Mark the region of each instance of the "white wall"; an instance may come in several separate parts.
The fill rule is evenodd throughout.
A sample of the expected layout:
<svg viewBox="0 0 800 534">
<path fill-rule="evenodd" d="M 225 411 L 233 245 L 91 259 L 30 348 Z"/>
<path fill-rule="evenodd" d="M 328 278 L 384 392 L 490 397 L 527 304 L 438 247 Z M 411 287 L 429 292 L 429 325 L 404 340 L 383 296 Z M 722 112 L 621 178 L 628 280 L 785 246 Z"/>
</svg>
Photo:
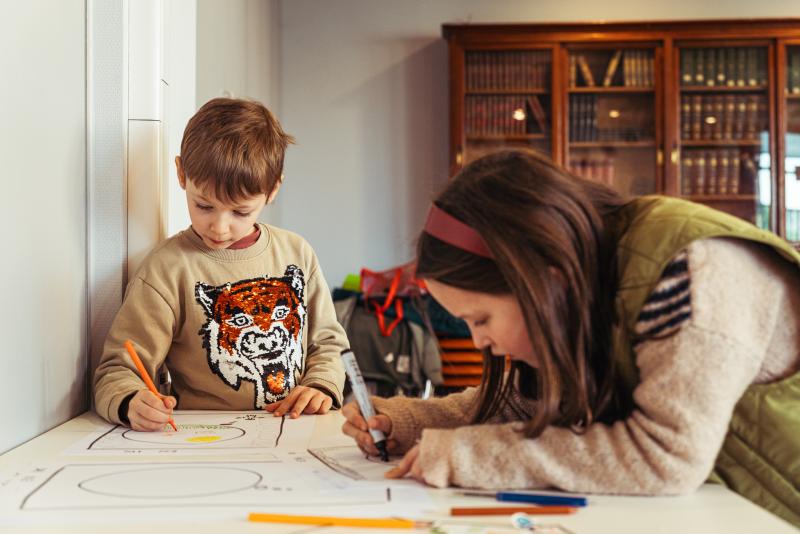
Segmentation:
<svg viewBox="0 0 800 534">
<path fill-rule="evenodd" d="M 86 9 L 84 0 L 41 0 L 30 2 L 4 1 L 0 2 L 0 126 L 0 179 L 3 193 L 0 214 L 2 257 L 0 272 L 3 288 L 3 305 L 0 312 L 0 364 L 0 419 L 4 428 L 0 436 L 0 453 L 82 412 L 87 406 L 87 351 L 86 200 L 85 23 Z"/>
<path fill-rule="evenodd" d="M 276 223 L 303 234 L 316 249 L 330 285 L 340 285 L 346 272 L 356 272 L 362 266 L 386 268 L 413 258 L 413 242 L 421 226 L 432 193 L 445 182 L 448 169 L 448 99 L 447 48 L 440 36 L 442 22 L 559 22 L 601 20 L 702 19 L 711 18 L 800 16 L 800 0 L 733 0 L 705 2 L 694 0 L 639 0 L 607 2 L 592 0 L 334 0 L 281 0 L 280 112 L 284 128 L 296 137 L 299 145 L 288 150 L 285 183 L 276 203 L 282 217 Z"/>
<path fill-rule="evenodd" d="M 197 0 L 197 87 L 196 102 L 198 108 L 210 99 L 221 96 L 229 96 L 256 99 L 277 114 L 280 106 L 279 82 L 280 62 L 279 39 L 279 5 L 277 0 Z M 278 208 L 270 205 L 262 214 L 261 219 L 266 222 L 276 222 L 279 218 Z M 184 200 L 182 211 L 187 212 Z M 188 226 L 188 213 L 185 219 Z"/>
</svg>

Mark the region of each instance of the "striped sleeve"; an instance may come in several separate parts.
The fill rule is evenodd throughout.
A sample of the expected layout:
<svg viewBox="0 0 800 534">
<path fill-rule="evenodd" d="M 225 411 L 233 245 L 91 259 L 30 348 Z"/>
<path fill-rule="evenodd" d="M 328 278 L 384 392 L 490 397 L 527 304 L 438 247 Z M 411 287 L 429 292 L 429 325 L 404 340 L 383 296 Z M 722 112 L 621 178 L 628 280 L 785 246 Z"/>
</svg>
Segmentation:
<svg viewBox="0 0 800 534">
<path fill-rule="evenodd" d="M 659 281 L 645 302 L 639 315 L 635 327 L 636 334 L 645 339 L 663 337 L 670 335 L 677 331 L 683 322 L 691 317 L 690 275 L 688 265 L 688 254 L 683 250 L 667 266 L 664 270 Z"/>
</svg>

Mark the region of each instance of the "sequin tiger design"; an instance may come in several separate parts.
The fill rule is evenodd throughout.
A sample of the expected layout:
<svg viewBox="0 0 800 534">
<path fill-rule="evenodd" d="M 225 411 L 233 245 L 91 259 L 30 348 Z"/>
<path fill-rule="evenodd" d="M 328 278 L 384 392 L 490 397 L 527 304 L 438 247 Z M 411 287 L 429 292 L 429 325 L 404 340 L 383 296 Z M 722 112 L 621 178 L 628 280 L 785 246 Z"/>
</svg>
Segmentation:
<svg viewBox="0 0 800 534">
<path fill-rule="evenodd" d="M 295 385 L 295 372 L 301 372 L 303 361 L 302 332 L 306 317 L 304 298 L 305 281 L 302 269 L 290 264 L 281 278 L 256 278 L 214 287 L 198 281 L 195 287 L 196 300 L 203 307 L 207 320 L 198 333 L 203 336 L 203 346 L 207 351 L 207 357 L 210 369 L 237 391 L 243 379 L 255 383 L 255 408 L 260 409 L 267 404 L 284 398 Z"/>
</svg>

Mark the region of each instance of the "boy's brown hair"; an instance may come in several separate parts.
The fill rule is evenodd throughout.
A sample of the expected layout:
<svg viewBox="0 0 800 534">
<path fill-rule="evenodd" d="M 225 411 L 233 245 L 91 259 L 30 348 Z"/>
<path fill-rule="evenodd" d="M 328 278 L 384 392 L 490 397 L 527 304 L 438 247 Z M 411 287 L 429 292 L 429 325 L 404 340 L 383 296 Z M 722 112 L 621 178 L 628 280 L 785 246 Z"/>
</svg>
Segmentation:
<svg viewBox="0 0 800 534">
<path fill-rule="evenodd" d="M 183 135 L 180 158 L 184 174 L 199 189 L 213 192 L 216 198 L 226 202 L 235 202 L 243 198 L 260 194 L 270 195 L 282 177 L 285 149 L 295 139 L 284 132 L 279 122 L 266 107 L 256 101 L 228 98 L 215 98 L 204 104 L 189 121 Z"/>
</svg>

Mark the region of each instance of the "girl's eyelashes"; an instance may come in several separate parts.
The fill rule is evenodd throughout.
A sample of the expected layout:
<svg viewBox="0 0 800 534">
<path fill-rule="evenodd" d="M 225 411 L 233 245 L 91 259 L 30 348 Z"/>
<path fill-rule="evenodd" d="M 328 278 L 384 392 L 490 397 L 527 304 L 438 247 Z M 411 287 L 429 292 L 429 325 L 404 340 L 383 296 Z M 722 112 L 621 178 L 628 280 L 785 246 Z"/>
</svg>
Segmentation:
<svg viewBox="0 0 800 534">
<path fill-rule="evenodd" d="M 196 207 L 201 210 L 204 211 L 209 211 L 213 209 L 212 206 L 196 203 Z"/>
<path fill-rule="evenodd" d="M 234 211 L 234 213 L 236 216 L 243 217 L 247 217 L 251 215 L 251 212 L 246 212 L 248 213 L 238 211 Z"/>
<path fill-rule="evenodd" d="M 488 319 L 484 318 L 472 322 L 474 323 L 472 324 L 476 327 L 485 325 L 488 321 Z"/>
</svg>

